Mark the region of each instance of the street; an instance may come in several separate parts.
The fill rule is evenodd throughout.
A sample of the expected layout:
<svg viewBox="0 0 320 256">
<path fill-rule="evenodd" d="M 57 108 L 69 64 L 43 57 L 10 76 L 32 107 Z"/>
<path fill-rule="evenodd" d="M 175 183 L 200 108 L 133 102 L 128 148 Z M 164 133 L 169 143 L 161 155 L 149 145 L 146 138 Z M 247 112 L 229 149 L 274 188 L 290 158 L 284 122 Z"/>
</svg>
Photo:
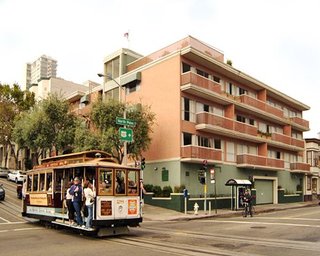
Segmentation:
<svg viewBox="0 0 320 256">
<path fill-rule="evenodd" d="M 131 228 L 129 234 L 117 237 L 94 238 L 82 235 L 66 230 L 46 227 L 37 222 L 31 222 L 20 217 L 20 200 L 16 198 L 15 189 L 17 185 L 2 178 L 0 184 L 3 183 L 6 190 L 6 200 L 0 202 L 0 255 L 6 256 L 15 255 L 113 255 L 137 255 L 141 256 L 153 254 L 158 255 L 235 255 L 245 256 L 254 255 L 278 255 L 282 256 L 309 255 L 319 255 L 320 247 L 320 220 L 319 215 L 320 207 L 307 207 L 261 214 L 247 218 L 240 217 L 203 219 L 188 221 L 144 221 L 140 228 Z"/>
</svg>

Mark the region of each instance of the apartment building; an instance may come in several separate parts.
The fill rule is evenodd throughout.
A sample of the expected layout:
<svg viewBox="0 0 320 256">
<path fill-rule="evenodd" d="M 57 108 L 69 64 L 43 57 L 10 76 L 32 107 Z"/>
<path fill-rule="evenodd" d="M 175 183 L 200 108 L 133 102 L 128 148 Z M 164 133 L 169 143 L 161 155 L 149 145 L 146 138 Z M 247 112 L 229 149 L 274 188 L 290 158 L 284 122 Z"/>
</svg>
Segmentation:
<svg viewBox="0 0 320 256">
<path fill-rule="evenodd" d="M 100 89 L 101 96 L 105 98 L 117 98 L 131 102 L 140 102 L 151 106 L 152 111 L 156 114 L 156 124 L 153 128 L 152 143 L 148 151 L 143 153 L 147 163 L 144 172 L 144 183 L 172 187 L 185 185 L 191 195 L 196 197 L 204 195 L 204 187 L 198 179 L 203 163 L 207 163 L 207 178 L 213 169 L 215 176 L 215 185 L 207 181 L 207 195 L 213 194 L 215 186 L 218 195 L 230 195 L 230 188 L 224 185 L 230 179 L 251 180 L 256 190 L 256 200 L 258 204 L 271 203 L 278 203 L 278 188 L 284 190 L 286 194 L 306 193 L 309 187 L 310 165 L 306 163 L 303 133 L 309 130 L 309 122 L 303 118 L 303 112 L 309 109 L 307 105 L 226 64 L 222 52 L 192 37 L 188 37 L 144 57 L 128 49 L 122 49 L 105 58 L 104 63 L 105 80 Z M 120 85 L 126 89 L 120 91 Z"/>
<path fill-rule="evenodd" d="M 57 76 L 57 61 L 49 56 L 43 55 L 31 63 L 27 63 L 25 67 L 24 76 L 24 84 L 25 88 L 23 89 L 28 89 L 34 84 L 38 84 L 38 83 L 41 79 L 55 77 Z"/>
<path fill-rule="evenodd" d="M 47 98 L 49 94 L 56 94 L 60 95 L 66 99 L 69 95 L 78 91 L 82 92 L 83 94 L 88 93 L 95 87 L 100 85 L 96 83 L 91 81 L 87 81 L 83 84 L 74 83 L 74 82 L 62 79 L 63 78 L 44 78 L 39 80 L 37 84 L 33 84 L 29 89 L 29 91 L 34 93 L 35 94 L 35 98 L 38 102 L 39 100 Z"/>
<path fill-rule="evenodd" d="M 309 200 L 313 199 L 317 199 L 319 194 L 320 194 L 320 178 L 319 180 L 320 174 L 320 139 L 318 138 L 307 138 L 305 139 L 306 145 L 306 153 L 307 163 L 310 164 L 310 171 L 311 175 L 308 175 L 307 179 L 306 188 L 306 196 Z"/>
</svg>

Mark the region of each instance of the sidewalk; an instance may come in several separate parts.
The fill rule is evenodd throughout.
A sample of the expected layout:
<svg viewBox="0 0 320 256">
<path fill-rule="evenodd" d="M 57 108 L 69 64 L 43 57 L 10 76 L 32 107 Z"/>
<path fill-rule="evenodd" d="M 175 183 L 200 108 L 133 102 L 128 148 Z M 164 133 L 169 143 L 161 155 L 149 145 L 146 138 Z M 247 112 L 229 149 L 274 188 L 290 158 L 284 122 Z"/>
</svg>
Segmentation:
<svg viewBox="0 0 320 256">
<path fill-rule="evenodd" d="M 243 212 L 240 210 L 236 211 L 232 211 L 229 209 L 217 209 L 217 213 L 215 213 L 215 209 L 211 210 L 211 213 L 202 211 L 198 211 L 198 215 L 195 215 L 193 211 L 188 211 L 187 214 L 164 208 L 149 205 L 145 204 L 143 208 L 143 217 L 144 221 L 186 221 L 196 219 L 220 217 L 227 217 L 240 216 Z M 309 207 L 318 206 L 318 201 L 312 201 L 310 202 L 303 202 L 283 204 L 276 204 L 260 205 L 254 206 L 255 210 L 255 214 L 263 213 L 268 212 L 285 210 L 290 209 L 295 209 L 305 207 Z"/>
</svg>

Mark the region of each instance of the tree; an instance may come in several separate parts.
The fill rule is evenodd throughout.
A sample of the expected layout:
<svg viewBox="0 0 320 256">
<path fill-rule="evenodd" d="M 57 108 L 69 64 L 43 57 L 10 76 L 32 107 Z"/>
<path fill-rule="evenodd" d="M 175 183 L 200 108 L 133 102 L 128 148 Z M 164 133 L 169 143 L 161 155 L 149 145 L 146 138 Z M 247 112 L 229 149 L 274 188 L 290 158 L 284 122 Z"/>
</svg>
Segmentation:
<svg viewBox="0 0 320 256">
<path fill-rule="evenodd" d="M 65 150 L 69 147 L 73 145 L 76 126 L 77 121 L 75 116 L 69 112 L 69 105 L 67 101 L 62 100 L 59 96 L 54 94 L 43 100 L 31 110 L 20 115 L 15 121 L 14 138 L 20 147 L 27 147 L 31 149 L 36 156 L 36 165 L 40 157 L 46 149 L 50 151 L 54 150 L 56 154 Z"/>
<path fill-rule="evenodd" d="M 82 126 L 77 128 L 75 144 L 77 150 L 100 149 L 108 152 L 122 164 L 124 153 L 123 143 L 120 139 L 119 130 L 122 126 L 116 124 L 116 117 L 122 117 L 125 110 L 128 119 L 132 119 L 136 122 L 136 126 L 132 127 L 134 135 L 134 140 L 132 143 L 128 143 L 128 148 L 127 146 L 128 153 L 132 159 L 136 159 L 140 157 L 141 153 L 147 149 L 151 142 L 150 134 L 152 131 L 152 125 L 154 124 L 155 114 L 151 112 L 150 107 L 139 104 L 133 104 L 127 105 L 111 100 L 106 102 L 100 100 L 93 105 L 90 118 L 95 128 L 91 128 L 91 132 L 88 132 L 88 128 Z"/>
<path fill-rule="evenodd" d="M 5 153 L 5 166 L 7 163 L 7 158 L 9 150 L 10 150 L 15 159 L 16 168 L 17 168 L 18 162 L 19 148 L 15 151 L 15 144 L 12 139 L 12 134 L 14 126 L 14 120 L 20 113 L 29 109 L 35 104 L 34 94 L 30 92 L 26 91 L 22 91 L 18 85 L 14 84 L 13 86 L 0 84 L 0 144 L 4 145 Z"/>
</svg>

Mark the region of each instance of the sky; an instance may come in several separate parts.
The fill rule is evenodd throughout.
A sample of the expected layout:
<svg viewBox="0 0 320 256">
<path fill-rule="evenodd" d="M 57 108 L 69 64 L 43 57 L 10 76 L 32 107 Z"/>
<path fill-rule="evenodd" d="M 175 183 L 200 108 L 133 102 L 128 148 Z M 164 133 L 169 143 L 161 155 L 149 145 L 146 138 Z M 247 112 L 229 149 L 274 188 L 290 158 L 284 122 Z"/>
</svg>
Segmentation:
<svg viewBox="0 0 320 256">
<path fill-rule="evenodd" d="M 103 71 L 103 58 L 122 47 L 127 47 L 143 55 L 147 55 L 181 39 L 189 35 L 223 51 L 226 59 L 232 60 L 233 67 L 298 100 L 309 106 L 310 110 L 304 112 L 303 118 L 310 121 L 310 131 L 303 134 L 307 138 L 317 138 L 320 131 L 319 111 L 320 107 L 319 87 L 320 79 L 320 1 L 314 0 L 144 0 L 0 0 L 0 83 L 5 84 L 22 83 L 24 64 L 33 61 L 44 54 L 50 56 L 58 61 L 57 76 L 78 83 L 88 80 L 103 82 L 96 74 Z M 129 43 L 124 36 L 125 32 L 129 32 Z"/>
</svg>

